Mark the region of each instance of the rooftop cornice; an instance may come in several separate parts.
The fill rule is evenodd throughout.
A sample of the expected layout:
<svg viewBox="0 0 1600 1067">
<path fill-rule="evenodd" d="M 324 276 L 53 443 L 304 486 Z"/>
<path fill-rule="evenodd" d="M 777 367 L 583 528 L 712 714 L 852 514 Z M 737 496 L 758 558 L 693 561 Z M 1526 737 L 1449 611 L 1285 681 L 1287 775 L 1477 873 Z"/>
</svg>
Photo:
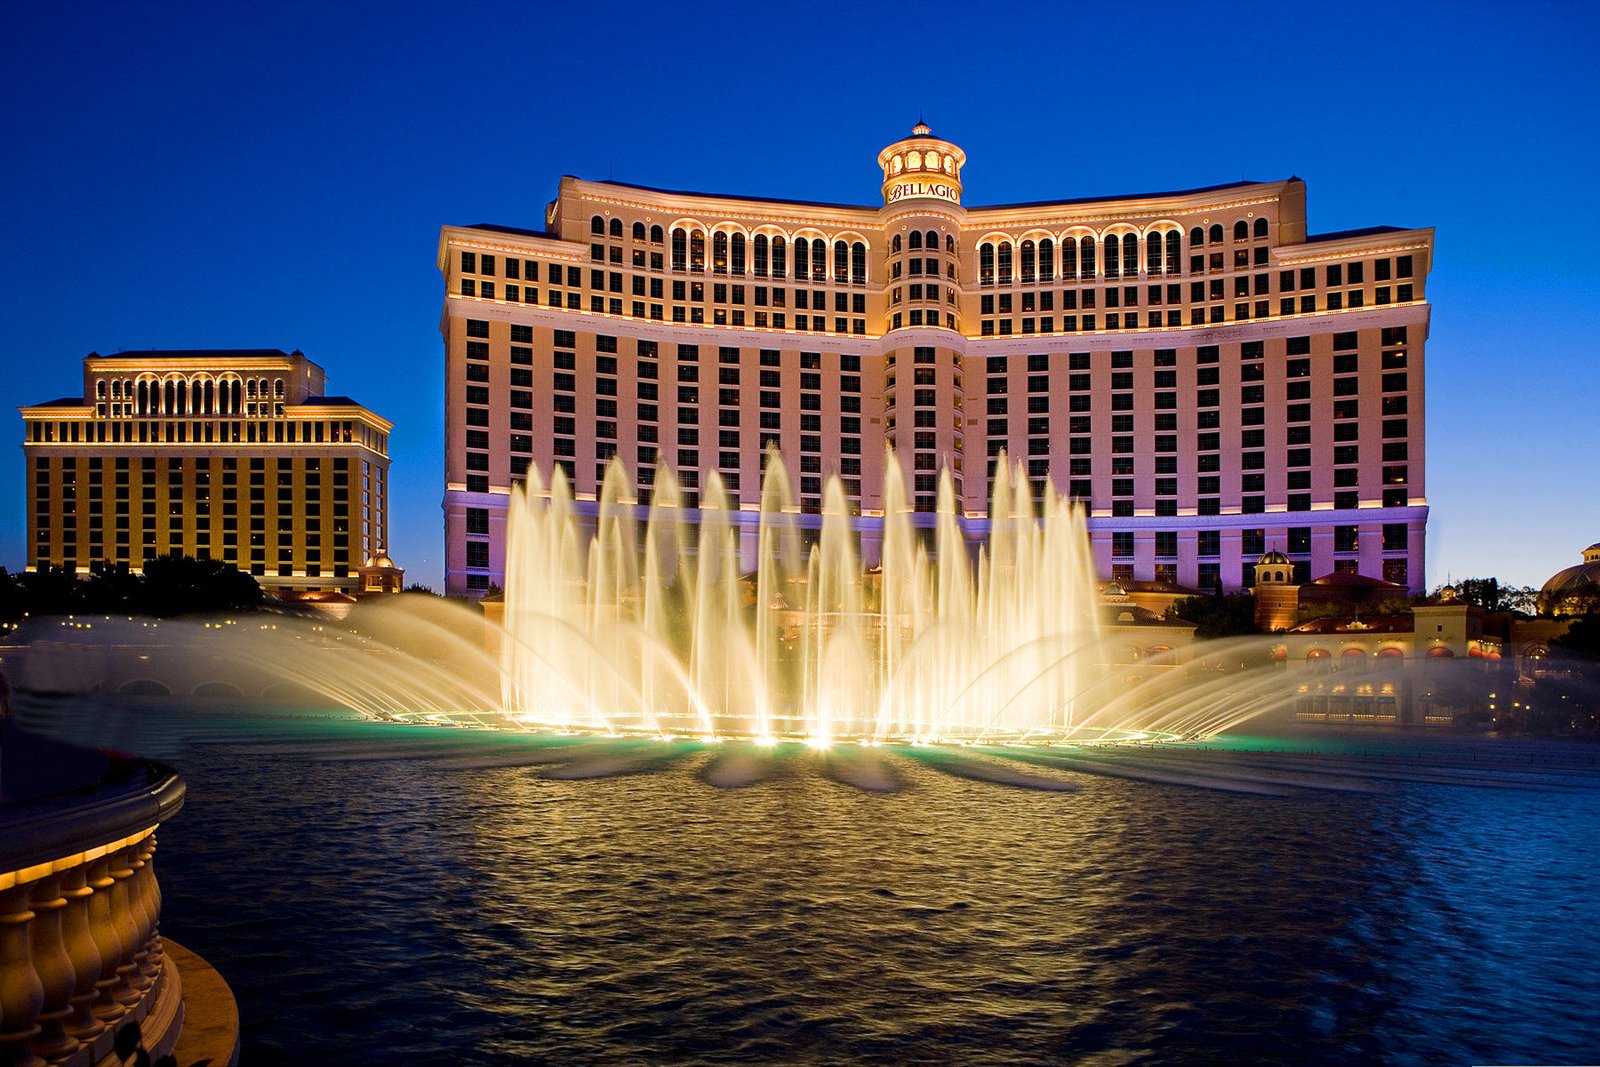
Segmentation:
<svg viewBox="0 0 1600 1067">
<path fill-rule="evenodd" d="M 1008 226 L 1067 226 L 1167 216 L 1180 216 L 1209 211 L 1230 211 L 1279 202 L 1289 180 L 1169 196 L 1114 198 L 1093 201 L 991 206 L 976 205 L 968 207 L 966 229 L 984 229 Z"/>
<path fill-rule="evenodd" d="M 1311 241 L 1301 244 L 1274 247 L 1272 251 L 1274 261 L 1282 263 L 1309 263 L 1348 258 L 1353 255 L 1380 255 L 1431 250 L 1433 246 L 1434 228 L 1421 228 L 1347 237 L 1324 241 Z"/>
<path fill-rule="evenodd" d="M 394 424 L 363 405 L 358 404 L 285 404 L 283 418 L 321 419 L 333 415 L 346 415 L 354 413 L 381 431 L 386 433 L 392 430 Z M 185 416 L 189 418 L 205 421 L 213 416 Z"/>
<path fill-rule="evenodd" d="M 112 372 L 131 374 L 163 371 L 236 370 L 251 368 L 282 370 L 292 370 L 304 363 L 321 370 L 321 366 L 303 355 L 261 356 L 160 356 L 146 360 L 138 358 L 136 352 L 126 352 L 117 355 L 85 356 L 85 366 L 92 372 Z"/>
<path fill-rule="evenodd" d="M 868 226 L 877 219 L 880 208 L 870 205 L 835 205 L 691 192 L 664 191 L 592 181 L 569 176 L 562 178 L 560 196 L 574 194 L 586 202 L 645 210 L 661 210 L 672 217 L 659 220 L 665 223 L 690 212 L 729 215 L 776 225 L 816 225 L 820 222 L 835 222 L 842 226 Z"/>
<path fill-rule="evenodd" d="M 527 254 L 531 251 L 549 258 L 575 263 L 587 262 L 587 247 L 579 242 L 567 241 L 554 237 L 512 234 L 466 226 L 442 225 L 436 259 L 438 270 L 445 271 L 448 247 L 503 253 Z"/>
</svg>

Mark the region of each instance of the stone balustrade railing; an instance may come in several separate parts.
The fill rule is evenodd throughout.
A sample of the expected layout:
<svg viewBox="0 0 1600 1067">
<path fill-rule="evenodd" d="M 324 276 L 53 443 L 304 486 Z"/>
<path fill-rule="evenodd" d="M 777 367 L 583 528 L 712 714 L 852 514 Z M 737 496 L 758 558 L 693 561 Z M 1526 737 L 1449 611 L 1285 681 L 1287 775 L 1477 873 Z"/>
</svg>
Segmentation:
<svg viewBox="0 0 1600 1067">
<path fill-rule="evenodd" d="M 159 764 L 123 759 L 95 784 L 67 793 L 0 805 L 0 1065 L 87 1067 L 122 1062 L 113 1052 L 113 1036 L 130 1023 L 138 1024 L 145 1048 L 154 1058 L 173 1051 L 184 1019 L 178 969 L 169 963 L 158 929 L 161 898 L 153 867 L 157 827 L 182 807 L 185 787 L 177 773 Z"/>
</svg>

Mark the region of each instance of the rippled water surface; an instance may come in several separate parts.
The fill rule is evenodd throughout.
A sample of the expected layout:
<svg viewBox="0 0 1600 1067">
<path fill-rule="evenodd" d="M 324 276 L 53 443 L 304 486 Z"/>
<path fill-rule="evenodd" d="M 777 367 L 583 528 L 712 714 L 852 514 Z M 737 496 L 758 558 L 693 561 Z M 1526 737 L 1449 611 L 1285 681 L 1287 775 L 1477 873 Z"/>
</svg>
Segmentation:
<svg viewBox="0 0 1600 1067">
<path fill-rule="evenodd" d="M 1499 739 L 1321 734 L 1231 740 L 1221 749 L 1095 756 L 1076 764 L 911 750 L 828 755 L 796 747 L 776 755 L 689 744 L 587 744 L 308 718 L 217 717 L 151 709 L 54 714 L 53 728 L 169 758 L 186 773 L 189 805 L 160 835 L 165 931 L 207 957 L 232 983 L 244 1017 L 244 1063 L 869 1063 L 942 1064 L 1209 1062 L 1577 1063 L 1600 1059 L 1600 904 L 1600 752 L 1592 747 Z"/>
</svg>

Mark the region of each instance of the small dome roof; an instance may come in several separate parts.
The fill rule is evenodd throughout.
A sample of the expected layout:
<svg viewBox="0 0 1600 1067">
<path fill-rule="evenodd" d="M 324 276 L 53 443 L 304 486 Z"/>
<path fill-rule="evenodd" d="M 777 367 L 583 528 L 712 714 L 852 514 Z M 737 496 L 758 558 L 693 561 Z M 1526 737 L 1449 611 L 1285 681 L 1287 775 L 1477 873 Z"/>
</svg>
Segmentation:
<svg viewBox="0 0 1600 1067">
<path fill-rule="evenodd" d="M 919 122 L 913 127 L 912 136 L 931 136 L 931 128 L 923 122 L 919 120 Z"/>
<path fill-rule="evenodd" d="M 1274 549 L 1263 554 L 1257 562 L 1257 566 L 1292 566 L 1291 560 L 1283 553 Z"/>
<path fill-rule="evenodd" d="M 396 569 L 396 564 L 387 555 L 386 550 L 378 548 L 373 555 L 368 557 L 363 569 L 377 568 L 386 569 Z"/>
<path fill-rule="evenodd" d="M 1548 613 L 1567 613 L 1584 610 L 1588 602 L 1600 602 L 1600 548 L 1593 548 L 1585 552 L 1586 562 L 1563 569 L 1546 581 L 1542 587 L 1538 598 L 1540 606 Z"/>
</svg>

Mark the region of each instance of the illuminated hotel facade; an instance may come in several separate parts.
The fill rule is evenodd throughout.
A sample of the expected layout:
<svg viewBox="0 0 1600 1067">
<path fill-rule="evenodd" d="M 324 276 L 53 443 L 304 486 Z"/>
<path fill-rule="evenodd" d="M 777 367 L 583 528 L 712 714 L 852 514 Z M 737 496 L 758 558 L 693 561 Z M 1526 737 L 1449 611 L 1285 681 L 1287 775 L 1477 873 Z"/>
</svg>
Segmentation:
<svg viewBox="0 0 1600 1067">
<path fill-rule="evenodd" d="M 644 504 L 662 467 L 675 471 L 692 509 L 707 471 L 719 471 L 751 548 L 766 447 L 780 448 L 806 524 L 817 524 L 827 475 L 840 474 L 871 562 L 881 514 L 886 445 L 895 448 L 919 521 L 932 524 L 940 469 L 950 467 L 968 535 L 982 538 L 994 464 L 1003 451 L 1041 494 L 1047 482 L 1084 504 L 1097 567 L 1104 577 L 1230 591 L 1252 586 L 1255 561 L 1270 548 L 1287 553 L 1297 579 L 1354 571 L 1421 591 L 1424 581 L 1424 364 L 1432 229 L 1384 228 L 1308 235 L 1303 181 L 1244 182 L 1174 193 L 995 206 L 964 205 L 964 151 L 921 126 L 880 153 L 882 206 L 835 205 L 669 191 L 565 177 L 539 231 L 487 224 L 443 227 L 436 260 L 447 287 L 442 320 L 447 365 L 446 590 L 476 596 L 503 582 L 507 495 L 529 467 L 564 467 L 581 509 L 592 513 L 608 461 L 622 459 Z"/>
<path fill-rule="evenodd" d="M 129 351 L 84 358 L 84 395 L 22 408 L 27 479 L 28 566 L 65 565 L 84 575 L 97 561 L 126 564 L 137 573 L 148 559 L 173 553 L 224 561 L 252 574 L 266 590 L 281 592 L 360 592 L 362 572 L 387 569 L 388 438 L 392 424 L 347 396 L 325 396 L 325 371 L 301 353 L 276 350 Z"/>
</svg>

